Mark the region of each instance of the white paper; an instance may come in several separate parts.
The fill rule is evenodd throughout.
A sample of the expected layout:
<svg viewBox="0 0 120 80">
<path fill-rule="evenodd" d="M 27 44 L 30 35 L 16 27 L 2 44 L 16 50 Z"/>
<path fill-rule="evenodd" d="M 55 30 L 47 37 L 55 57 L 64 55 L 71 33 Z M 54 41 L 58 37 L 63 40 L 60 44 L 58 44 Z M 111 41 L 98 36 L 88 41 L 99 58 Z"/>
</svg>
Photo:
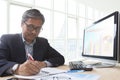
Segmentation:
<svg viewBox="0 0 120 80">
<path fill-rule="evenodd" d="M 98 80 L 100 76 L 99 75 L 89 74 L 78 74 L 74 73 L 70 74 L 65 73 L 61 73 L 61 74 L 54 75 L 46 77 L 34 79 L 37 80 Z"/>
<path fill-rule="evenodd" d="M 41 78 L 46 76 L 46 77 L 51 75 L 60 74 L 58 73 L 63 73 L 67 72 L 67 70 L 63 70 L 55 68 L 47 67 L 46 68 L 42 68 L 38 74 L 30 76 L 26 76 L 18 75 L 14 75 L 15 77 L 27 79 L 32 79 Z"/>
<path fill-rule="evenodd" d="M 14 75 L 15 77 L 27 79 L 40 80 L 98 80 L 100 76 L 95 74 L 82 74 L 83 70 L 82 72 L 80 69 L 81 73 L 79 73 L 72 71 L 71 72 L 66 70 L 63 70 L 55 68 L 45 67 L 47 68 L 43 68 L 39 73 L 39 74 L 31 76 L 24 76 L 18 75 Z"/>
<path fill-rule="evenodd" d="M 44 74 L 44 73 L 49 74 L 54 74 L 67 72 L 69 70 L 64 70 L 56 68 L 50 67 L 45 67 L 47 68 L 42 68 L 40 72 Z"/>
</svg>

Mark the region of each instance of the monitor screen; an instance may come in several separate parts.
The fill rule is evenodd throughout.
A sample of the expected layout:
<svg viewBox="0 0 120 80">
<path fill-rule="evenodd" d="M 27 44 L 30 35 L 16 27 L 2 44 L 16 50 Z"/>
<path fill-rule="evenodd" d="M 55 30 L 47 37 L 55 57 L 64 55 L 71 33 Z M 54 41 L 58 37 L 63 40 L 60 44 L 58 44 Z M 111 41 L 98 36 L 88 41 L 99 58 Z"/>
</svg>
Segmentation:
<svg viewBox="0 0 120 80">
<path fill-rule="evenodd" d="M 89 27 L 85 28 L 84 32 L 83 45 L 83 50 L 82 55 L 84 56 L 91 57 L 102 58 L 106 59 L 117 60 L 117 55 L 119 52 L 118 48 L 119 46 L 119 20 L 118 15 L 119 17 L 119 11 L 118 13 L 117 11 L 113 13 L 95 22 Z"/>
</svg>

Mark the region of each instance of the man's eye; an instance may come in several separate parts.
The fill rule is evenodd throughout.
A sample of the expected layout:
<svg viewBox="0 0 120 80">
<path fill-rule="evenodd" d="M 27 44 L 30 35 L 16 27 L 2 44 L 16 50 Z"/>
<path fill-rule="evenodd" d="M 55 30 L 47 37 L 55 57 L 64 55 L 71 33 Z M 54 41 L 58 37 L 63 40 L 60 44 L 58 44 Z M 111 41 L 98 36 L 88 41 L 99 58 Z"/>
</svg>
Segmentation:
<svg viewBox="0 0 120 80">
<path fill-rule="evenodd" d="M 29 25 L 29 28 L 33 28 L 33 25 Z"/>
</svg>

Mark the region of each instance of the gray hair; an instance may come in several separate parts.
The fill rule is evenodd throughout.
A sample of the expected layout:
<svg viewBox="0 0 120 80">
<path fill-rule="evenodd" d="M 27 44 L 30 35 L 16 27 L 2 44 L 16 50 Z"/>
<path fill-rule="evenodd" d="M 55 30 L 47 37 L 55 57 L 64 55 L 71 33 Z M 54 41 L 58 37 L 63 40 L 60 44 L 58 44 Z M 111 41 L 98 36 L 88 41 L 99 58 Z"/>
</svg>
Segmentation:
<svg viewBox="0 0 120 80">
<path fill-rule="evenodd" d="M 22 17 L 22 19 L 21 24 L 22 24 L 30 18 L 38 19 L 42 20 L 42 21 L 44 25 L 45 19 L 43 15 L 39 10 L 35 9 L 30 9 L 26 11 L 25 11 Z"/>
</svg>

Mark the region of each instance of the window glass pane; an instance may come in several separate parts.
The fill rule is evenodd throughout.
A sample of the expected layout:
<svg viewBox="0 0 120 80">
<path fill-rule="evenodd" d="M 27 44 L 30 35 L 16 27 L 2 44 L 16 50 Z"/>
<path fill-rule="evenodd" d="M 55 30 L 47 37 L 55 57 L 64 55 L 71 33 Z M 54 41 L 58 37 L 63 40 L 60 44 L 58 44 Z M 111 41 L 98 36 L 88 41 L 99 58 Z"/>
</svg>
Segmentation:
<svg viewBox="0 0 120 80">
<path fill-rule="evenodd" d="M 79 18 L 79 38 L 82 39 L 83 39 L 83 36 L 85 24 L 85 19 L 83 18 Z"/>
<path fill-rule="evenodd" d="M 59 52 L 64 55 L 65 55 L 65 49 L 66 51 L 65 45 L 65 41 L 63 40 L 58 40 L 54 39 L 53 43 L 53 47 Z"/>
<path fill-rule="evenodd" d="M 33 0 L 13 0 L 16 1 L 24 3 L 33 4 Z"/>
<path fill-rule="evenodd" d="M 62 38 L 65 39 L 65 30 L 66 32 L 65 28 L 66 30 L 65 23 L 65 14 L 60 13 L 56 12 L 54 14 L 54 39 L 59 39 L 57 38 L 62 39 Z"/>
<path fill-rule="evenodd" d="M 67 53 L 68 60 L 71 60 L 76 59 L 77 55 L 76 57 L 77 54 L 75 54 L 77 49 L 77 43 L 76 39 L 69 39 L 67 42 L 67 49 L 68 53 L 67 51 L 68 55 Z"/>
<path fill-rule="evenodd" d="M 35 0 L 35 5 L 42 7 L 51 9 L 52 7 L 52 0 Z"/>
<path fill-rule="evenodd" d="M 65 12 L 65 0 L 54 0 L 54 9 L 57 10 Z M 61 7 L 61 5 L 62 5 L 62 6 Z"/>
<path fill-rule="evenodd" d="M 16 33 L 21 32 L 21 21 L 23 13 L 28 9 L 28 8 L 20 6 L 14 5 L 10 5 L 10 33 Z"/>
<path fill-rule="evenodd" d="M 92 25 L 94 21 L 92 20 L 88 20 L 87 26 L 88 26 Z"/>
<path fill-rule="evenodd" d="M 101 12 L 99 12 L 100 14 L 99 19 L 100 19 L 106 16 L 107 15 L 109 14 L 107 13 L 108 14 Z"/>
<path fill-rule="evenodd" d="M 93 8 L 89 7 L 87 7 L 87 18 L 92 19 L 93 19 Z"/>
<path fill-rule="evenodd" d="M 80 54 L 76 54 L 80 57 L 80 55 L 82 53 L 82 49 L 83 43 L 82 45 L 83 41 L 83 38 L 85 25 L 85 18 L 79 18 L 79 33 L 78 31 L 79 35 L 78 37 L 79 37 L 78 41 L 77 45 L 78 43 L 78 53 L 80 53 Z"/>
<path fill-rule="evenodd" d="M 0 13 L 0 19 L 1 17 L 0 22 L 1 27 L 0 28 L 1 28 L 0 31 L 0 36 L 3 34 L 7 33 L 7 10 L 6 12 L 7 8 L 7 3 L 4 1 L 0 0 L 0 8 L 1 12 Z"/>
<path fill-rule="evenodd" d="M 83 4 L 79 4 L 79 16 L 84 17 L 85 17 L 85 5 Z"/>
<path fill-rule="evenodd" d="M 98 20 L 100 15 L 98 10 L 95 10 L 94 17 L 95 22 L 97 20 Z"/>
<path fill-rule="evenodd" d="M 76 9 L 77 11 L 76 6 L 76 2 L 73 0 L 68 0 L 68 13 L 71 14 L 76 15 Z"/>
<path fill-rule="evenodd" d="M 77 37 L 77 35 L 76 32 L 77 34 L 76 30 L 77 32 L 76 25 L 76 19 L 72 18 L 68 18 L 68 38 L 71 38 L 72 39 Z"/>
<path fill-rule="evenodd" d="M 49 40 L 50 38 L 50 36 L 51 32 L 50 34 L 51 26 L 51 22 L 52 24 L 51 19 L 52 21 L 51 16 L 51 11 L 39 8 L 38 8 L 42 14 L 43 14 L 45 18 L 45 22 L 42 27 L 43 27 L 43 29 L 39 35 L 39 36 L 48 38 Z"/>
<path fill-rule="evenodd" d="M 77 42 L 78 46 L 78 52 L 77 56 L 78 54 L 78 60 L 80 57 L 81 55 L 82 57 L 81 53 L 82 55 L 83 47 L 83 39 L 78 39 L 78 44 Z"/>
</svg>

